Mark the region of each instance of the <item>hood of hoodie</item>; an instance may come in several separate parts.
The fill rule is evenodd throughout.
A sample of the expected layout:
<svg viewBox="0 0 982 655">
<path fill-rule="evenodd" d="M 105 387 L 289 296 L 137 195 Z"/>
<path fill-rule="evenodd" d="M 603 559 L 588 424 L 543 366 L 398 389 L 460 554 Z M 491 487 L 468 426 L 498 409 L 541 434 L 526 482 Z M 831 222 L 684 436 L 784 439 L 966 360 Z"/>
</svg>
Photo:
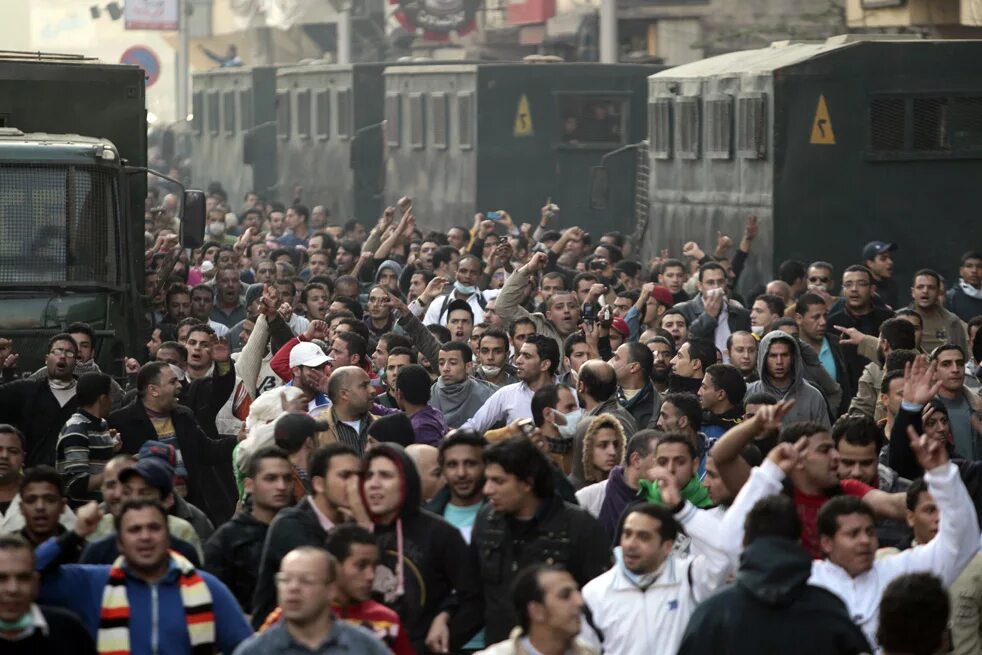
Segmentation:
<svg viewBox="0 0 982 655">
<path fill-rule="evenodd" d="M 375 275 L 375 282 L 377 284 L 382 270 L 388 268 L 394 271 L 398 280 L 400 278 L 404 267 L 394 260 L 389 259 L 382 262 L 379 266 Z"/>
<path fill-rule="evenodd" d="M 766 390 L 774 394 L 780 399 L 788 392 L 799 387 L 804 381 L 804 374 L 805 368 L 798 340 L 794 337 L 780 330 L 773 330 L 762 338 L 758 351 L 757 360 L 757 368 L 761 382 Z M 777 342 L 788 344 L 791 348 L 793 367 L 792 375 L 793 379 L 790 387 L 782 391 L 775 386 L 766 369 L 767 355 L 772 345 Z"/>
<path fill-rule="evenodd" d="M 740 566 L 737 576 L 737 584 L 761 602 L 771 606 L 788 604 L 794 599 L 799 589 L 806 585 L 811 573 L 812 559 L 797 540 L 778 537 L 759 537 L 745 548 L 740 559 Z"/>
<path fill-rule="evenodd" d="M 421 482 L 415 465 L 410 457 L 400 445 L 393 443 L 380 443 L 366 453 L 365 470 L 371 461 L 378 457 L 384 457 L 393 462 L 399 472 L 401 483 L 401 496 L 398 514 L 399 518 L 407 518 L 418 513 L 420 509 L 421 497 Z M 360 487 L 361 496 L 367 511 L 364 483 Z M 369 512 L 370 516 L 374 523 L 379 523 L 380 517 Z"/>
</svg>

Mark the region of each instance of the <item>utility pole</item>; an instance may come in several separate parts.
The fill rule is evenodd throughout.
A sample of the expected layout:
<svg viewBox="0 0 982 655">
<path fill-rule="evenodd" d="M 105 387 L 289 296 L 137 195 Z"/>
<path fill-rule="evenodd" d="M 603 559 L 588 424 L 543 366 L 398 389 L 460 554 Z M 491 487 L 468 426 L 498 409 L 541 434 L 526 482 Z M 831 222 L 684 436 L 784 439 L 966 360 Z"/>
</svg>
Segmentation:
<svg viewBox="0 0 982 655">
<path fill-rule="evenodd" d="M 617 0 L 601 0 L 600 13 L 599 39 L 600 43 L 600 63 L 618 63 L 618 57 Z"/>
<path fill-rule="evenodd" d="M 337 47 L 337 54 L 336 59 L 338 64 L 351 64 L 351 0 L 347 0 L 341 4 L 336 25 Z"/>
<path fill-rule="evenodd" d="M 185 121 L 189 113 L 189 98 L 190 94 L 189 83 L 189 32 L 187 8 L 187 0 L 178 0 L 178 27 L 179 45 L 176 60 L 177 86 L 177 113 L 176 117 L 178 121 Z"/>
</svg>

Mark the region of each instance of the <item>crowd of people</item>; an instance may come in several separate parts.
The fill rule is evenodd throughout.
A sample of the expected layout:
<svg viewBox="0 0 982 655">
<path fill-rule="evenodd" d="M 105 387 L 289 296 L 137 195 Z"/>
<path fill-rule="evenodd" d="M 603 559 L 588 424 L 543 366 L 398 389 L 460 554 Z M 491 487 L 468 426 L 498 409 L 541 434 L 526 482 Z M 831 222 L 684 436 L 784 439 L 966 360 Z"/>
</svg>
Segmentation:
<svg viewBox="0 0 982 655">
<path fill-rule="evenodd" d="M 51 338 L 41 368 L 17 356 L 17 342 L 0 338 L 0 653 L 192 654 L 483 653 L 498 655 L 771 653 L 929 655 L 939 652 L 982 653 L 981 461 L 982 252 L 964 253 L 956 281 L 924 268 L 907 281 L 894 276 L 895 245 L 879 241 L 856 245 L 856 263 L 838 272 L 829 262 L 784 261 L 774 280 L 747 294 L 735 291 L 759 227 L 751 216 L 738 241 L 721 234 L 712 253 L 687 242 L 681 253 L 644 260 L 620 232 L 596 236 L 563 222 L 557 206 L 548 203 L 534 222 L 517 224 L 505 210 L 443 232 L 419 230 L 410 198 L 403 198 L 372 226 L 335 222 L 323 206 L 281 205 L 248 193 L 240 205 L 215 186 L 209 193 L 206 242 L 198 249 L 181 246 L 175 197 L 152 193 L 146 220 L 146 312 L 151 334 L 144 353 L 129 353 L 124 377 L 99 370 L 97 333 L 82 322 Z"/>
</svg>

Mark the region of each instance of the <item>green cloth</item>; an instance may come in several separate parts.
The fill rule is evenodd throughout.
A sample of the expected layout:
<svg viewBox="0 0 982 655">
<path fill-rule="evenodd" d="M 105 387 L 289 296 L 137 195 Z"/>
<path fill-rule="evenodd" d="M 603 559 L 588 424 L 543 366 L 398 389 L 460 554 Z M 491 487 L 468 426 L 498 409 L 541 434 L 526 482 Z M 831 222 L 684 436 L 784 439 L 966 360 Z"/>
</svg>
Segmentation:
<svg viewBox="0 0 982 655">
<path fill-rule="evenodd" d="M 681 491 L 683 499 L 687 500 L 697 507 L 705 509 L 714 505 L 710 498 L 708 490 L 704 487 L 698 477 L 694 475 Z M 641 494 L 647 501 L 658 504 L 663 504 L 660 490 L 656 482 L 644 480 L 640 480 L 639 485 L 641 490 Z"/>
</svg>

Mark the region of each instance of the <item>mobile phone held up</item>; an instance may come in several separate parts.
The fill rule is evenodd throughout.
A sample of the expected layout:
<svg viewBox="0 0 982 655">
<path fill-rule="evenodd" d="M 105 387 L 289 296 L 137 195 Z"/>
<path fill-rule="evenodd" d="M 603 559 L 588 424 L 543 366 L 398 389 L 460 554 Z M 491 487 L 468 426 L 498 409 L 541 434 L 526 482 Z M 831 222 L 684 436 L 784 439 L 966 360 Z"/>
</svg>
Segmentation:
<svg viewBox="0 0 982 655">
<path fill-rule="evenodd" d="M 494 221 L 500 221 L 502 218 L 502 213 L 499 211 L 490 211 L 485 213 L 485 217 L 489 220 Z"/>
</svg>

